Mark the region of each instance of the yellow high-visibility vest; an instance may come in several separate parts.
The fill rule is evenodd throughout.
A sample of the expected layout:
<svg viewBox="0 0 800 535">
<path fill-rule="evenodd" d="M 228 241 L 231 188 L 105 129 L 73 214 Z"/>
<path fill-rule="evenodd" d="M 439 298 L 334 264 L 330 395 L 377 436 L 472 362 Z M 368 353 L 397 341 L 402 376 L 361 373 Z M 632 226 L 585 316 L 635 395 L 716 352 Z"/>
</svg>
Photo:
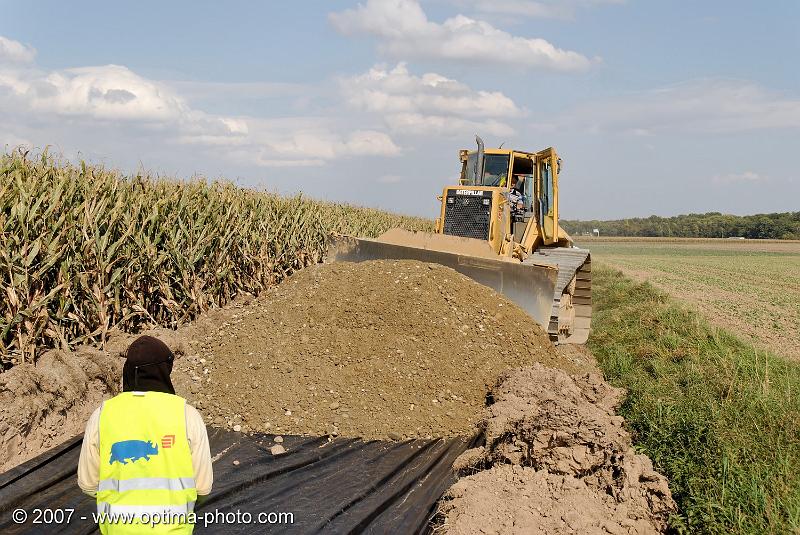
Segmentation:
<svg viewBox="0 0 800 535">
<path fill-rule="evenodd" d="M 100 531 L 104 534 L 178 533 L 192 534 L 193 524 L 188 523 L 197 497 L 190 447 L 187 436 L 185 417 L 185 400 L 179 396 L 158 392 L 124 392 L 103 403 L 99 422 L 100 478 L 97 496 L 97 515 L 107 515 L 108 522 L 100 522 Z"/>
</svg>

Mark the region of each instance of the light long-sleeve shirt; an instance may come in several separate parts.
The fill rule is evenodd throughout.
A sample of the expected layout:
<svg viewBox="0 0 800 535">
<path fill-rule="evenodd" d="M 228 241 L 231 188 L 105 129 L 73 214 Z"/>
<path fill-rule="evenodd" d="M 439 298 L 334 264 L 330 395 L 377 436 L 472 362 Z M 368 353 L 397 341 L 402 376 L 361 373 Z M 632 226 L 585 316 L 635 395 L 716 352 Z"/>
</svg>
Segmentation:
<svg viewBox="0 0 800 535">
<path fill-rule="evenodd" d="M 206 427 L 201 415 L 194 407 L 185 403 L 185 416 L 187 436 L 189 442 L 195 478 L 195 482 L 198 495 L 208 495 L 212 489 L 213 477 L 212 463 Z M 81 449 L 77 473 L 78 484 L 82 491 L 91 496 L 95 496 L 98 489 L 100 465 L 99 450 L 99 425 L 101 406 L 94 411 L 88 420 Z"/>
</svg>

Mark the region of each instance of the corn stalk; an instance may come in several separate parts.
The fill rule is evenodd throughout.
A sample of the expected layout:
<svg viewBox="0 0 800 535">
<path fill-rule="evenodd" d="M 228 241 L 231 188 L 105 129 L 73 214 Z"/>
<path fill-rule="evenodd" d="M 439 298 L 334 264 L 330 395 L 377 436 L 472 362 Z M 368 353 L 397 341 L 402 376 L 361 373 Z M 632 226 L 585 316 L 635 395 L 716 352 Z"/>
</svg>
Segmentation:
<svg viewBox="0 0 800 535">
<path fill-rule="evenodd" d="M 102 345 L 111 328 L 132 332 L 157 325 L 174 328 L 212 307 L 221 307 L 241 292 L 257 294 L 296 271 L 321 259 L 330 232 L 373 237 L 394 226 L 430 231 L 432 221 L 343 204 L 324 202 L 296 196 L 290 198 L 238 188 L 226 182 L 180 181 L 139 174 L 130 176 L 98 166 L 63 162 L 45 152 L 34 157 L 17 151 L 0 156 L 0 359 L 4 369 L 16 363 L 33 361 L 42 349 L 85 343 Z"/>
</svg>

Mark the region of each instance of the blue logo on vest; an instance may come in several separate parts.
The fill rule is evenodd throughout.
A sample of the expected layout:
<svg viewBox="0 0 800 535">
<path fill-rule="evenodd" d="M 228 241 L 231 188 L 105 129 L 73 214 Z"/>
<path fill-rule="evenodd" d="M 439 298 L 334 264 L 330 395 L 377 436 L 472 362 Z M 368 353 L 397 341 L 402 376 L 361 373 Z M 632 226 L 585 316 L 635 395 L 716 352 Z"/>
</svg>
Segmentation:
<svg viewBox="0 0 800 535">
<path fill-rule="evenodd" d="M 113 464 L 115 461 L 125 465 L 128 459 L 132 462 L 142 458 L 149 462 L 151 455 L 158 455 L 158 447 L 150 441 L 136 440 L 127 440 L 112 444 L 111 449 L 111 456 L 108 464 Z"/>
</svg>

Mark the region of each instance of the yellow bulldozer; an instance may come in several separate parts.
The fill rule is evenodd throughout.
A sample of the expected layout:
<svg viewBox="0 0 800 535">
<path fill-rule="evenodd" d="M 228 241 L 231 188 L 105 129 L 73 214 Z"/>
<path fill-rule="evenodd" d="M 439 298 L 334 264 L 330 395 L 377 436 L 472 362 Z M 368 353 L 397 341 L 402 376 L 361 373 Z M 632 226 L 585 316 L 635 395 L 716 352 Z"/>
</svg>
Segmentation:
<svg viewBox="0 0 800 535">
<path fill-rule="evenodd" d="M 558 224 L 558 181 L 562 163 L 555 149 L 549 148 L 536 152 L 501 149 L 486 149 L 482 140 L 476 136 L 477 150 L 460 150 L 461 172 L 459 184 L 445 187 L 440 198 L 441 206 L 434 233 L 414 232 L 392 229 L 375 239 L 338 236 L 333 238 L 326 261 L 361 261 L 377 259 L 409 259 L 446 265 L 507 296 L 545 328 L 553 342 L 581 344 L 587 341 L 591 319 L 591 258 L 588 250 L 575 247 L 572 239 Z"/>
</svg>

